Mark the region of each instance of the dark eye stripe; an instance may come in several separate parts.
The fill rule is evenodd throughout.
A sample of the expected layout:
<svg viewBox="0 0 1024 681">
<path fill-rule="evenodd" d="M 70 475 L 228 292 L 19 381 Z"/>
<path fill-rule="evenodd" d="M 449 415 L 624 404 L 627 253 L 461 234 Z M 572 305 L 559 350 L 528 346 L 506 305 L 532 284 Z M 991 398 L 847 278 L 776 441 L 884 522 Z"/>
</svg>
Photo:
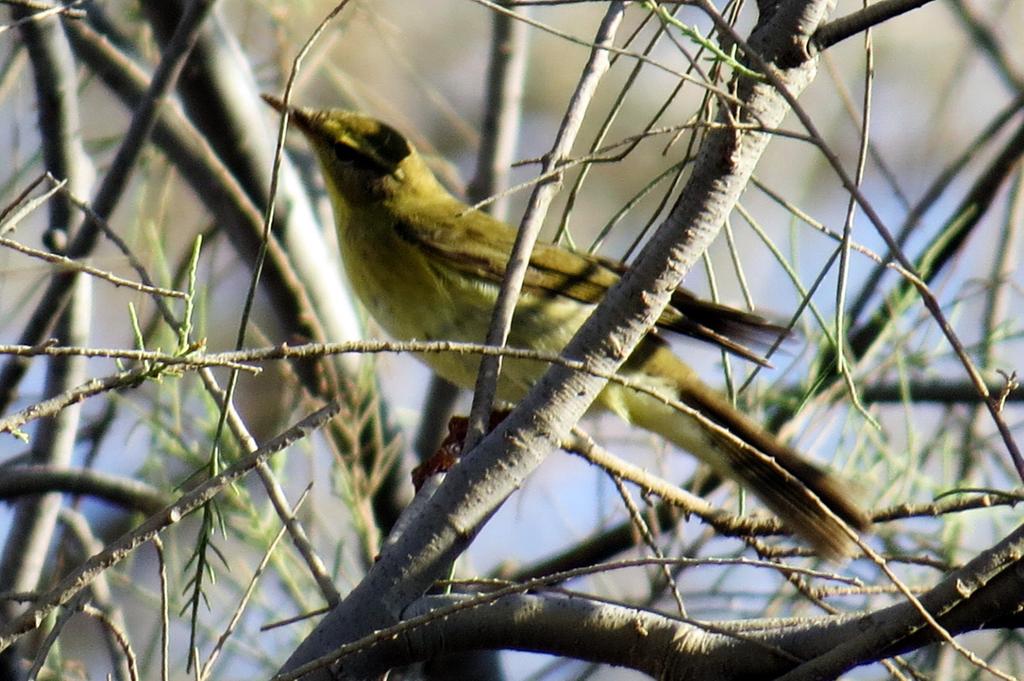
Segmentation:
<svg viewBox="0 0 1024 681">
<path fill-rule="evenodd" d="M 349 145 L 341 142 L 337 142 L 333 144 L 332 149 L 336 159 L 343 164 L 348 165 L 360 170 L 372 171 L 379 173 L 386 173 L 389 171 L 371 157 L 361 152 Z"/>
</svg>

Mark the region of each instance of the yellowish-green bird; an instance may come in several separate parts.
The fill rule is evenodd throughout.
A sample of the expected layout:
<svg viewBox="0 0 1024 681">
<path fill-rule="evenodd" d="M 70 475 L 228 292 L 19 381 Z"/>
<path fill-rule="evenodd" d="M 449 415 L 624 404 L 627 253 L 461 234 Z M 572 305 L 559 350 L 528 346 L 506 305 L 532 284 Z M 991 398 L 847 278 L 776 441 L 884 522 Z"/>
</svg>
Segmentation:
<svg viewBox="0 0 1024 681">
<path fill-rule="evenodd" d="M 366 115 L 349 111 L 290 108 L 291 119 L 304 134 L 319 162 L 336 221 L 340 251 L 353 290 L 376 322 L 395 339 L 483 342 L 515 235 L 514 228 L 464 204 L 441 185 L 409 141 L 393 128 Z M 716 471 L 745 485 L 821 555 L 833 559 L 851 554 L 853 546 L 840 521 L 858 530 L 867 528 L 867 518 L 849 496 L 849 486 L 784 445 L 699 379 L 695 371 L 672 352 L 666 342 L 653 332 L 642 341 L 619 372 L 693 408 L 743 441 L 743 446 L 651 396 L 610 382 L 596 399 L 596 404 L 698 456 Z M 534 248 L 507 344 L 554 353 L 562 349 L 624 270 L 622 264 L 540 243 Z M 757 360 L 746 345 L 778 330 L 757 316 L 700 300 L 679 289 L 657 326 L 718 344 L 733 353 Z M 521 399 L 546 368 L 537 361 L 505 361 L 498 388 L 498 398 L 509 403 Z M 462 387 L 473 388 L 480 358 L 452 353 L 420 356 L 437 374 Z M 279 99 L 263 96 L 277 110 L 284 110 Z"/>
</svg>

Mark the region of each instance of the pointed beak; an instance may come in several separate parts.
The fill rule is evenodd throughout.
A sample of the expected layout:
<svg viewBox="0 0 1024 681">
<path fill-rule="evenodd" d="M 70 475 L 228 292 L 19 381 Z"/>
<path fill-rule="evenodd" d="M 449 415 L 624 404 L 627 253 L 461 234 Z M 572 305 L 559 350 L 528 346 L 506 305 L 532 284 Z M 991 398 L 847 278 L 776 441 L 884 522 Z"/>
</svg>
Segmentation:
<svg viewBox="0 0 1024 681">
<path fill-rule="evenodd" d="M 287 112 L 292 122 L 302 131 L 307 133 L 312 132 L 314 128 L 311 116 L 306 110 L 292 106 L 286 106 L 282 100 L 275 96 L 267 93 L 261 93 L 261 98 L 278 112 L 283 113 Z"/>
<path fill-rule="evenodd" d="M 283 113 L 286 107 L 283 101 L 274 95 L 267 93 L 262 93 L 260 96 L 263 100 L 276 110 Z"/>
</svg>

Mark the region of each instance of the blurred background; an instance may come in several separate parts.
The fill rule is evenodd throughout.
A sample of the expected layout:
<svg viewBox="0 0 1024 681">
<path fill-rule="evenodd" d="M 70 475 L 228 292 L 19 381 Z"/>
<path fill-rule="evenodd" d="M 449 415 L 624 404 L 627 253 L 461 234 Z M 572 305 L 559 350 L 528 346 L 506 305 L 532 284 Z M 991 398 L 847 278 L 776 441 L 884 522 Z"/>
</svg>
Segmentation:
<svg viewBox="0 0 1024 681">
<path fill-rule="evenodd" d="M 0 236 L 38 250 L 63 254 L 117 276 L 190 293 L 192 328 L 186 340 L 162 317 L 153 296 L 0 246 L 0 343 L 34 345 L 49 339 L 93 349 L 146 349 L 182 354 L 195 341 L 211 352 L 234 349 L 256 255 L 278 133 L 278 115 L 258 99 L 260 91 L 281 95 L 293 60 L 332 2 L 217 2 L 152 135 L 138 146 L 117 198 L 106 198 L 133 115 L 188 3 L 109 2 L 77 3 L 69 16 L 31 17 L 41 9 L 15 4 L 0 38 Z M 1012 530 L 1017 520 L 1006 495 L 1021 485 L 1001 436 L 936 322 L 895 272 L 878 270 L 888 249 L 799 121 L 791 114 L 760 163 L 727 228 L 684 282 L 688 289 L 794 326 L 795 335 L 742 392 L 754 367 L 687 340 L 672 341 L 691 364 L 804 453 L 846 475 L 868 509 L 913 509 L 876 527 L 872 542 L 908 584 L 925 589 Z M 942 0 L 890 20 L 825 50 L 816 79 L 799 100 L 829 149 L 855 177 L 863 156 L 861 190 L 922 274 L 984 380 L 998 393 L 1023 358 L 1020 189 L 1024 92 L 1024 11 L 1013 1 Z M 496 93 L 491 56 L 501 12 L 471 0 L 356 0 L 334 18 L 306 56 L 290 97 L 298 105 L 362 110 L 407 133 L 451 192 L 472 200 L 504 192 L 495 208 L 517 225 L 543 156 L 549 151 L 608 3 L 545 3 L 511 8 L 521 18 L 503 24 L 509 83 Z M 344 395 L 345 410 L 330 428 L 300 441 L 274 460 L 275 475 L 291 503 L 313 483 L 299 516 L 341 595 L 360 580 L 396 513 L 413 494 L 408 474 L 419 454 L 432 452 L 450 414 L 424 366 L 406 354 L 260 362 L 261 375 L 242 374 L 233 400 L 248 431 L 261 443 L 333 396 Z M 571 159 L 601 157 L 605 162 L 570 164 L 542 237 L 627 262 L 665 215 L 686 175 L 715 104 L 702 80 L 727 90 L 731 71 L 675 26 L 663 25 L 647 5 L 633 2 L 614 41 L 620 48 L 588 111 Z M 29 462 L 97 471 L 147 483 L 169 501 L 207 474 L 220 412 L 198 372 L 163 369 L 96 393 L 55 417 L 23 420 L 19 437 L 0 431 L 0 477 Z M 348 297 L 322 182 L 301 138 L 288 134 L 271 249 L 243 343 L 244 348 L 382 337 Z M 183 665 L 192 642 L 205 662 L 280 523 L 259 481 L 253 475 L 221 497 L 218 513 L 194 514 L 163 534 L 169 601 L 171 678 L 192 678 Z M 574 566 L 573 549 L 628 527 L 629 513 L 608 474 L 574 456 L 556 451 L 486 527 L 456 568 L 459 575 L 511 575 Z M 21 567 L 18 533 L 41 513 L 12 500 L 0 506 L 0 540 L 6 541 L 1 592 L 43 589 L 100 546 L 137 525 L 150 506 L 68 493 L 54 506 L 36 572 Z M 223 680 L 270 676 L 311 626 L 308 620 L 260 633 L 259 627 L 323 607 L 323 596 L 287 537 L 276 550 L 222 653 L 205 671 Z M 758 568 L 718 566 L 677 573 L 689 616 L 704 620 L 822 614 L 779 574 Z M 147 544 L 107 574 L 109 604 L 130 636 L 143 678 L 159 678 L 160 580 L 154 551 Z M 17 358 L 7 349 L 0 375 L 0 418 L 11 417 L 95 379 L 141 368 L 130 360 Z M 692 458 L 611 418 L 593 417 L 584 427 L 612 451 L 733 511 L 757 507 L 731 485 L 709 485 Z M 96 678 L 124 672 L 101 645 L 103 627 L 76 616 L 46 663 L 45 678 Z M 623 603 L 674 611 L 659 568 L 636 568 L 576 580 L 571 588 Z M 653 542 L 667 557 L 754 555 L 740 540 L 715 536 L 703 523 L 681 519 L 664 523 Z M 525 653 L 502 653 L 498 663 L 508 679 L 644 678 L 626 671 Z M 897 599 L 875 565 L 856 561 L 831 568 L 862 581 L 828 601 L 850 611 L 878 608 Z M 965 678 L 972 665 L 938 646 L 921 648 L 899 663 L 907 677 Z M 1005 630 L 970 635 L 962 642 L 992 664 L 1014 669 L 1024 661 L 1017 635 Z M 101 233 L 88 244 L 72 196 L 96 207 L 123 245 Z M 839 377 L 831 364 L 841 290 L 848 373 Z M 665 4 L 678 21 L 707 36 L 714 26 L 699 8 Z M 753 4 L 717 4 L 744 37 L 758 18 Z M 489 152 L 488 110 L 512 116 L 498 154 Z M 1018 441 L 1024 431 L 1018 393 L 1009 393 L 1001 416 Z M 611 548 L 605 558 L 652 554 L 633 538 Z M 92 530 L 94 548 L 71 539 L 73 517 Z M 850 678 L 888 678 L 893 670 L 873 663 Z M 49 196 L 51 181 L 34 182 L 46 168 L 69 184 Z M 226 433 L 220 449 L 229 461 L 245 448 Z M 480 179 L 484 156 L 500 171 L 494 185 Z M 857 247 L 840 268 L 843 226 Z M 177 320 L 186 318 L 183 299 L 163 297 Z M 630 488 L 636 503 L 651 516 L 657 502 Z M 208 571 L 196 591 L 197 555 L 207 556 Z M 948 512 L 928 504 L 942 497 L 965 505 Z M 858 11 L 861 3 L 840 1 L 832 16 Z M 469 397 L 458 396 L 453 413 L 465 414 Z M 227 386 L 230 372 L 216 368 L 211 377 Z"/>
</svg>

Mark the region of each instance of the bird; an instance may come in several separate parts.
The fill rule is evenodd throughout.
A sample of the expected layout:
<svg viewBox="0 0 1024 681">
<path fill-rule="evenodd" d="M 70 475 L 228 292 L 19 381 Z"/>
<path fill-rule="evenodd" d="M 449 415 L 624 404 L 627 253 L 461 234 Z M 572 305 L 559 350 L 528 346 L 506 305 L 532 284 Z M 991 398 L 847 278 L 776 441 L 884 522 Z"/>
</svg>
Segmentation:
<svg viewBox="0 0 1024 681">
<path fill-rule="evenodd" d="M 319 165 L 335 219 L 340 253 L 352 290 L 378 325 L 396 340 L 483 342 L 517 230 L 452 195 L 437 179 L 413 144 L 395 128 L 361 112 L 287 106 L 273 95 L 262 96 L 278 112 L 288 111 L 292 122 L 305 137 Z M 835 560 L 853 556 L 857 546 L 846 528 L 864 532 L 868 518 L 851 497 L 852 486 L 781 442 L 699 378 L 698 372 L 674 352 L 661 332 L 672 331 L 710 342 L 750 361 L 765 362 L 750 346 L 763 343 L 781 330 L 757 315 L 703 300 L 680 287 L 657 322 L 620 368 L 619 375 L 686 405 L 730 433 L 732 438 L 650 395 L 610 381 L 595 400 L 595 404 L 697 456 L 719 474 L 749 489 L 821 557 Z M 626 266 L 611 259 L 575 252 L 556 244 L 537 243 L 532 253 L 508 338 L 508 346 L 558 353 L 595 308 L 605 292 L 619 280 Z M 498 398 L 510 404 L 520 400 L 546 369 L 541 362 L 515 358 L 504 363 L 498 386 Z M 441 377 L 463 388 L 473 389 L 480 360 L 478 356 L 454 353 L 425 353 L 417 355 Z"/>
</svg>

